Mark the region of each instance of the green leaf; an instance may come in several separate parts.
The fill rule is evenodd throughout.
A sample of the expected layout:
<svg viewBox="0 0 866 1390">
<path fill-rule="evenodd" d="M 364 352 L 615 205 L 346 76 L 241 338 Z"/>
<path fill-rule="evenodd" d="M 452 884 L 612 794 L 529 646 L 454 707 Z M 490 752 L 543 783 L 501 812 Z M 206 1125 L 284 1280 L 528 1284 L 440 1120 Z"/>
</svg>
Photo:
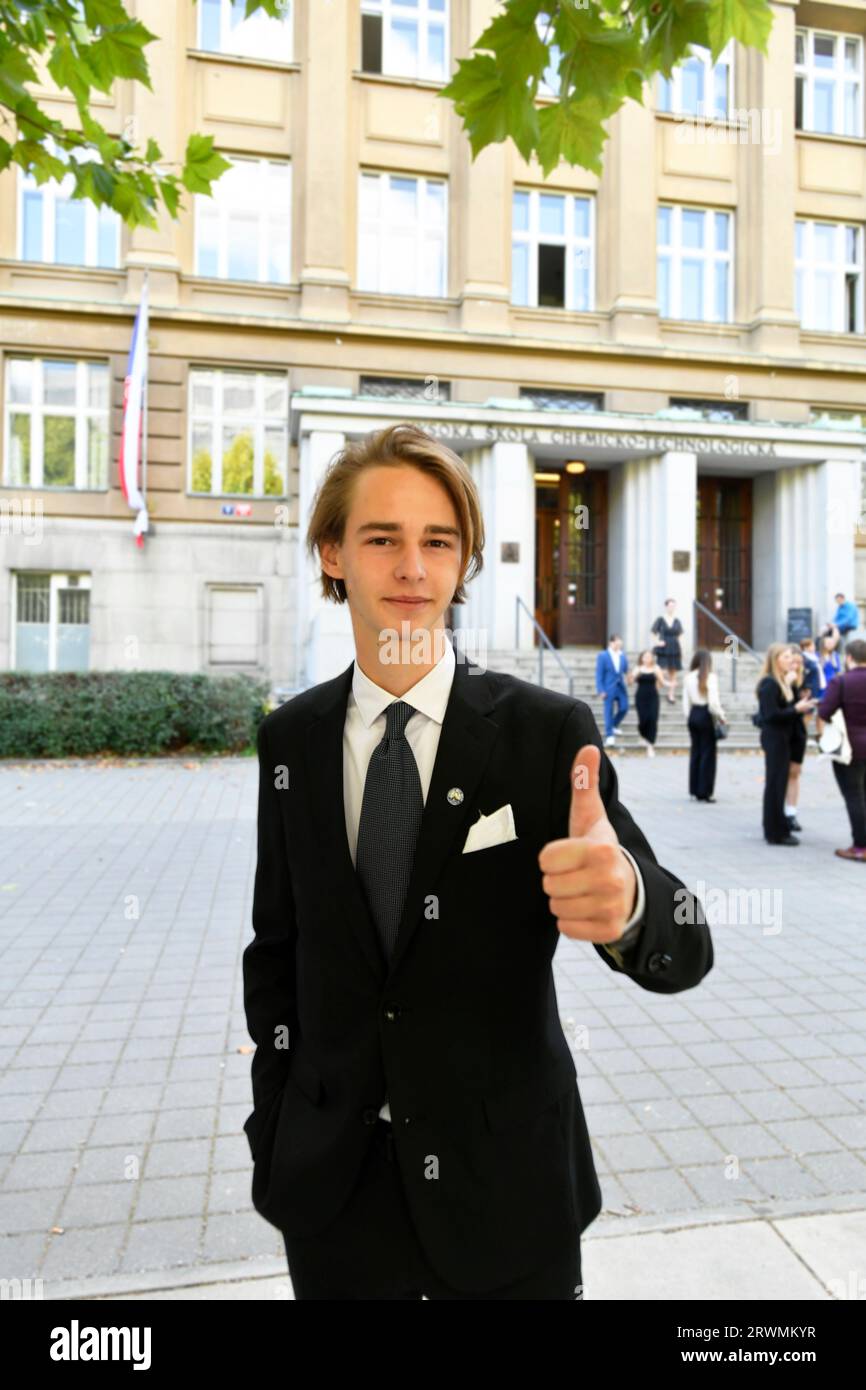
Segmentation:
<svg viewBox="0 0 866 1390">
<path fill-rule="evenodd" d="M 558 102 L 542 109 L 539 116 L 540 134 L 538 145 L 538 157 L 546 178 L 556 167 L 562 158 L 571 165 L 585 168 L 601 176 L 601 149 L 608 135 L 602 124 L 604 105 L 595 95 L 568 102 Z"/>
<path fill-rule="evenodd" d="M 210 194 L 210 183 L 231 167 L 231 162 L 213 150 L 214 137 L 194 134 L 189 137 L 186 148 L 184 166 L 181 177 L 184 186 L 191 192 Z"/>
<path fill-rule="evenodd" d="M 148 66 L 141 48 L 158 38 L 137 21 L 132 21 L 102 31 L 98 39 L 85 50 L 94 85 L 103 92 L 109 92 L 116 78 L 134 79 L 152 90 Z"/>
<path fill-rule="evenodd" d="M 730 37 L 745 45 L 756 48 L 766 56 L 767 52 L 767 41 L 773 22 L 772 12 L 764 0 L 716 0 L 708 12 L 707 27 L 713 61 L 717 59 Z"/>
</svg>

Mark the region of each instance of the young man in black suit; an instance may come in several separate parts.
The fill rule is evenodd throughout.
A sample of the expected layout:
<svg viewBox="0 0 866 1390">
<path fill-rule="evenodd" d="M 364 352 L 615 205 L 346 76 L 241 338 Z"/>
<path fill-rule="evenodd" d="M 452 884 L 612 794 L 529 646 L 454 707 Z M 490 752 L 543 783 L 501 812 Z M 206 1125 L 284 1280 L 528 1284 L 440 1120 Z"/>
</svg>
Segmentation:
<svg viewBox="0 0 866 1390">
<path fill-rule="evenodd" d="M 345 671 L 269 713 L 259 728 L 258 858 L 252 910 L 254 938 L 244 952 L 245 1009 L 256 1051 L 252 1063 L 253 1110 L 245 1125 L 254 1161 L 252 1195 L 255 1208 L 283 1233 L 295 1298 L 573 1299 L 581 1296 L 580 1235 L 602 1208 L 572 1057 L 559 1020 L 551 962 L 560 934 L 592 944 L 605 964 L 651 992 L 670 993 L 696 986 L 712 966 L 712 944 L 701 905 L 658 860 L 617 794 L 617 778 L 587 704 L 471 663 L 448 642 L 442 616 L 482 565 L 483 525 L 474 480 L 458 455 L 408 424 L 351 443 L 332 462 L 314 505 L 306 541 L 320 559 L 324 595 L 349 604 L 357 657 Z"/>
</svg>

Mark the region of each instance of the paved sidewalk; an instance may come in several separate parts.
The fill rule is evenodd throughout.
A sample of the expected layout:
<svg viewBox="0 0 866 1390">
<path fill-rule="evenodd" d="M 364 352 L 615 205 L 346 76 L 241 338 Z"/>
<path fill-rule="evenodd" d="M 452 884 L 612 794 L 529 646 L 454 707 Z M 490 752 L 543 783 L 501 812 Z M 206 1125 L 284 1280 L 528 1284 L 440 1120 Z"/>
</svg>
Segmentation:
<svg viewBox="0 0 866 1390">
<path fill-rule="evenodd" d="M 0 935 L 4 988 L 0 1041 L 0 1272 L 4 1278 L 43 1277 L 45 1297 L 146 1295 L 221 1297 L 290 1296 L 281 1237 L 249 1206 L 250 1159 L 242 1124 L 251 1106 L 240 969 L 255 869 L 256 760 L 222 759 L 202 764 L 167 760 L 120 763 L 0 764 Z M 766 847 L 760 831 L 761 757 L 721 752 L 715 806 L 689 802 L 685 757 L 615 754 L 623 798 L 663 862 L 704 898 L 712 922 L 717 964 L 701 986 L 677 995 L 652 994 L 609 970 L 590 947 L 562 940 L 555 969 L 563 1023 L 571 1040 L 606 1207 L 584 1238 L 587 1297 L 840 1297 L 866 1275 L 866 1009 L 866 870 L 832 855 L 851 836 L 829 764 L 810 756 L 803 774 L 800 848 Z"/>
</svg>

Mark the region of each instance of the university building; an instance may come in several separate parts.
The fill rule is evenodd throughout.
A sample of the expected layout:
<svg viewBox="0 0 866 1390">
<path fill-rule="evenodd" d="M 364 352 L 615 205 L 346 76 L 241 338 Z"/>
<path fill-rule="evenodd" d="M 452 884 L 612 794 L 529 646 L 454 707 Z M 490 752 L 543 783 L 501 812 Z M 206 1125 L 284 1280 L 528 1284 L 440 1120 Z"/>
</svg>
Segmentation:
<svg viewBox="0 0 866 1390">
<path fill-rule="evenodd" d="M 277 689 L 299 689 L 345 668 L 353 653 L 348 610 L 323 603 L 304 537 L 311 501 L 328 462 L 346 440 L 399 420 L 417 421 L 465 457 L 481 490 L 487 537 L 484 569 L 450 619 L 484 634 L 489 649 L 533 649 L 542 630 L 555 648 L 598 647 L 616 630 L 636 654 L 669 595 L 676 597 L 687 641 L 720 648 L 730 632 L 757 650 L 786 635 L 789 609 L 810 609 L 814 627 L 832 614 L 837 590 L 866 607 L 866 423 L 864 6 L 776 0 L 767 57 L 732 43 L 716 64 L 701 50 L 608 121 L 602 176 L 562 164 L 549 178 L 503 143 L 473 159 L 459 120 L 438 93 L 497 8 L 490 0 L 332 0 L 326 25 L 292 3 L 281 20 L 243 19 L 230 0 L 133 0 L 128 6 L 161 40 L 148 51 L 154 91 L 124 81 L 94 107 L 107 129 L 157 139 L 166 162 L 180 161 L 190 132 L 208 133 L 232 165 L 209 199 L 191 195 L 177 222 L 162 211 L 158 230 L 135 228 L 11 167 L 0 175 L 0 669 L 160 668 L 267 675 Z M 138 548 L 117 468 L 127 354 L 145 273 L 150 303 L 146 493 L 151 530 Z M 46 75 L 38 95 L 53 115 L 74 124 L 75 105 Z M 555 99 L 556 71 L 549 70 L 539 100 Z"/>
</svg>

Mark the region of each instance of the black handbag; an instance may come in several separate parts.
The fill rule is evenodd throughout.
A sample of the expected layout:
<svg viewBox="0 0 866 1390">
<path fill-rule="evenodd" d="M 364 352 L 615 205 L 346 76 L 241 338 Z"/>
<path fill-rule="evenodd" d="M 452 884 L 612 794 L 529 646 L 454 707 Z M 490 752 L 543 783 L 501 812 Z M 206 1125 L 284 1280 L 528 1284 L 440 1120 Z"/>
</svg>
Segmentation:
<svg viewBox="0 0 866 1390">
<path fill-rule="evenodd" d="M 714 718 L 713 721 L 715 736 L 717 740 L 722 740 L 728 737 L 728 728 L 726 723 L 719 719 Z"/>
</svg>

